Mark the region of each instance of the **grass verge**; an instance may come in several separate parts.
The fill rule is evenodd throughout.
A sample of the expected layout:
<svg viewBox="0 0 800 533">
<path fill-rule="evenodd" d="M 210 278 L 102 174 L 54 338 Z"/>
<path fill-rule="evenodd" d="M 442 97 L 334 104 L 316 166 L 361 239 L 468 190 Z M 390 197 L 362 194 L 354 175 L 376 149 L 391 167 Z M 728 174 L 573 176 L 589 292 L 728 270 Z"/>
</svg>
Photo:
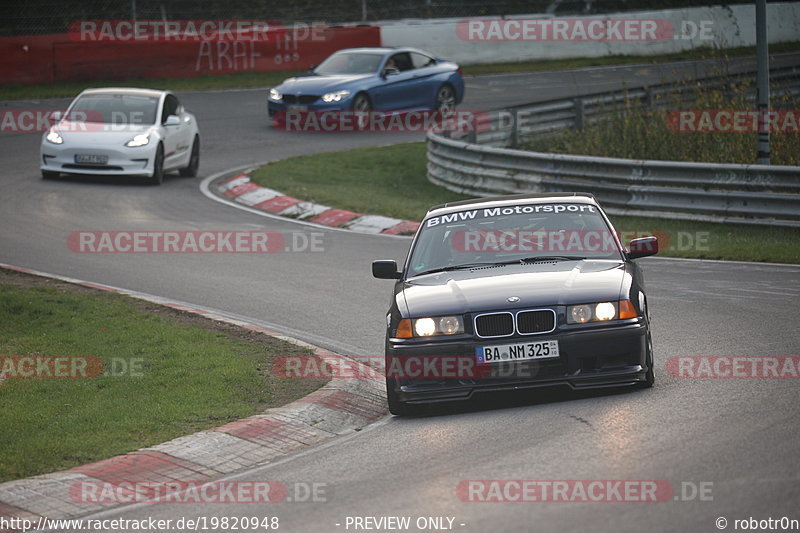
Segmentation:
<svg viewBox="0 0 800 533">
<path fill-rule="evenodd" d="M 290 158 L 263 166 L 250 174 L 253 181 L 298 198 L 353 211 L 420 221 L 429 207 L 436 204 L 469 198 L 429 183 L 426 176 L 426 143 L 408 143 L 390 146 Z M 723 224 L 642 217 L 615 216 L 611 218 L 618 231 L 639 233 L 651 231 L 665 232 L 669 237 L 669 247 L 659 255 L 678 257 L 792 263 L 800 263 L 800 229 Z"/>
<path fill-rule="evenodd" d="M 0 85 L 0 100 L 31 99 L 65 97 L 73 97 L 87 87 L 118 86 L 141 87 L 179 91 L 266 87 L 276 85 L 287 78 L 298 74 L 304 71 L 283 71 L 263 73 L 244 72 L 221 75 L 205 75 L 188 78 L 142 78 L 122 80 L 97 80 L 89 82 L 63 82 L 51 84 L 24 85 L 18 84 Z M 611 65 L 640 64 L 653 64 L 683 60 L 728 58 L 755 54 L 755 47 L 744 47 L 720 50 L 703 47 L 683 52 L 656 56 L 615 56 L 592 58 L 585 58 L 464 65 L 462 69 L 466 76 L 570 69 Z M 800 42 L 770 44 L 770 53 L 788 52 L 800 50 Z"/>
<path fill-rule="evenodd" d="M 6 379 L 0 381 L 0 451 L 0 482 L 77 466 L 134 450 L 261 412 L 268 407 L 283 405 L 324 385 L 324 380 L 277 379 L 271 375 L 272 361 L 278 355 L 310 355 L 310 351 L 262 334 L 120 295 L 0 269 L 0 371 L 5 371 Z M 53 357 L 79 357 L 89 361 L 85 375 L 92 376 L 94 358 L 103 359 L 103 376 L 80 378 L 19 378 L 9 377 L 31 369 L 15 361 L 14 356 Z M 81 377 L 80 370 L 67 373 Z"/>
</svg>

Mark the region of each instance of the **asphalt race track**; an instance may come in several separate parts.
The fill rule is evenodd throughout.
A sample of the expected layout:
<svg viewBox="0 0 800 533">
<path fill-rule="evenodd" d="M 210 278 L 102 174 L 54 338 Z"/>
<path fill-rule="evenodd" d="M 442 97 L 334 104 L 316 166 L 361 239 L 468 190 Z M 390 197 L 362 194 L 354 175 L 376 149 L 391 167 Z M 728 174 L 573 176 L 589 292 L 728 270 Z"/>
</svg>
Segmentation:
<svg viewBox="0 0 800 533">
<path fill-rule="evenodd" d="M 797 328 L 800 267 L 651 258 L 642 261 L 649 286 L 656 362 L 656 385 L 650 390 L 581 394 L 564 392 L 512 394 L 476 399 L 461 407 L 419 418 L 386 418 L 365 429 L 232 477 L 238 479 L 326 484 L 325 500 L 314 503 L 284 502 L 267 506 L 166 504 L 137 505 L 109 510 L 102 517 L 278 516 L 282 532 L 354 531 L 346 517 L 410 516 L 413 525 L 418 517 L 453 517 L 456 531 L 719 531 L 714 521 L 725 516 L 732 531 L 735 519 L 800 518 L 798 379 L 692 379 L 671 377 L 664 368 L 670 356 L 800 356 Z M 178 94 L 199 120 L 203 146 L 199 179 L 168 176 L 160 188 L 109 179 L 41 180 L 37 163 L 40 134 L 0 134 L 0 262 L 154 294 L 244 317 L 344 354 L 382 355 L 384 319 L 392 284 L 370 277 L 372 259 L 402 259 L 410 241 L 406 238 L 367 235 L 307 227 L 252 214 L 209 200 L 198 190 L 201 179 L 232 168 L 296 155 L 423 139 L 421 134 L 291 134 L 268 128 L 264 89 Z M 78 254 L 67 249 L 67 235 L 80 230 L 257 230 L 322 232 L 325 252 L 258 254 Z M 662 80 L 683 73 L 691 74 L 709 69 L 707 64 L 686 63 L 663 66 L 627 67 L 470 78 L 463 109 L 485 109 Z M 591 503 L 500 503 L 463 501 L 455 491 L 463 480 L 665 480 L 675 488 L 675 498 L 661 502 Z M 11 109 L 57 109 L 68 100 L 0 102 Z M 797 54 L 781 60 L 798 65 Z"/>
</svg>

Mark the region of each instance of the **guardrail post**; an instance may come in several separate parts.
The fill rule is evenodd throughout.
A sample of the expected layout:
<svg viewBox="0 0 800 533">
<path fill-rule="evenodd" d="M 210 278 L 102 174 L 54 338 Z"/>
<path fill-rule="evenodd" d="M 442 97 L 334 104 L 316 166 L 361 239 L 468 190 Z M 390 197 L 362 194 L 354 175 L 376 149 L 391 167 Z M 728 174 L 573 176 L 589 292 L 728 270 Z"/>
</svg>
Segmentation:
<svg viewBox="0 0 800 533">
<path fill-rule="evenodd" d="M 575 128 L 578 130 L 582 130 L 584 125 L 584 100 L 581 98 L 577 98 L 574 100 L 575 118 Z"/>
<path fill-rule="evenodd" d="M 511 126 L 510 143 L 510 148 L 516 148 L 519 144 L 519 137 L 518 114 L 518 108 L 511 108 L 511 118 L 512 122 Z"/>
</svg>

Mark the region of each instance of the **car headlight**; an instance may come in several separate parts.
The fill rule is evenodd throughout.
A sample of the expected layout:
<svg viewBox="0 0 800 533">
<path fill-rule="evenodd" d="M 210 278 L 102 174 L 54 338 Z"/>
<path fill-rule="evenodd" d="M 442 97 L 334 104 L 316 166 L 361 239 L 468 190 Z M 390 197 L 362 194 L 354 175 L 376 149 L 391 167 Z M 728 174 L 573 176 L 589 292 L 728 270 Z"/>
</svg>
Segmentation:
<svg viewBox="0 0 800 533">
<path fill-rule="evenodd" d="M 606 321 L 616 319 L 636 318 L 638 315 L 631 301 L 627 300 L 603 302 L 596 303 L 573 305 L 567 307 L 567 323 L 572 324 L 580 324 L 591 322 Z"/>
<path fill-rule="evenodd" d="M 139 134 L 135 136 L 124 145 L 130 147 L 137 147 L 144 146 L 149 144 L 149 139 L 150 133 L 143 134 Z"/>
<path fill-rule="evenodd" d="M 278 101 L 282 99 L 282 93 L 281 93 L 277 90 L 275 88 L 271 88 L 269 92 L 269 98 L 272 100 Z"/>
<path fill-rule="evenodd" d="M 463 321 L 461 316 L 441 316 L 439 317 L 426 317 L 414 319 L 402 319 L 398 325 L 396 336 L 399 338 L 424 337 L 443 335 L 452 335 L 464 332 Z"/>
<path fill-rule="evenodd" d="M 63 139 L 60 135 L 59 133 L 54 130 L 50 130 L 47 135 L 46 138 L 47 141 L 54 144 L 61 144 L 63 143 Z"/>
<path fill-rule="evenodd" d="M 321 97 L 323 101 L 327 103 L 340 101 L 350 95 L 350 91 L 346 90 L 341 90 L 336 92 L 326 93 Z"/>
</svg>

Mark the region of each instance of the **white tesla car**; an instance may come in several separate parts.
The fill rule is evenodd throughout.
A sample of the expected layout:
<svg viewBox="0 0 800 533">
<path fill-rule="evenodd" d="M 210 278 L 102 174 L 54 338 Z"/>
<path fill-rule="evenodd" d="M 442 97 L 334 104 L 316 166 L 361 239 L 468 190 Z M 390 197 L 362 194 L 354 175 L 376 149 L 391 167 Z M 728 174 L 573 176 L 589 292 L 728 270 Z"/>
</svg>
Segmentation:
<svg viewBox="0 0 800 533">
<path fill-rule="evenodd" d="M 83 90 L 73 101 L 65 113 L 53 113 L 56 123 L 42 137 L 40 167 L 44 179 L 54 178 L 62 173 L 79 174 L 133 176 L 147 177 L 152 184 L 161 184 L 165 172 L 178 170 L 182 176 L 196 176 L 199 164 L 200 137 L 196 118 L 182 106 L 175 95 L 168 91 L 130 88 L 99 88 Z"/>
</svg>

